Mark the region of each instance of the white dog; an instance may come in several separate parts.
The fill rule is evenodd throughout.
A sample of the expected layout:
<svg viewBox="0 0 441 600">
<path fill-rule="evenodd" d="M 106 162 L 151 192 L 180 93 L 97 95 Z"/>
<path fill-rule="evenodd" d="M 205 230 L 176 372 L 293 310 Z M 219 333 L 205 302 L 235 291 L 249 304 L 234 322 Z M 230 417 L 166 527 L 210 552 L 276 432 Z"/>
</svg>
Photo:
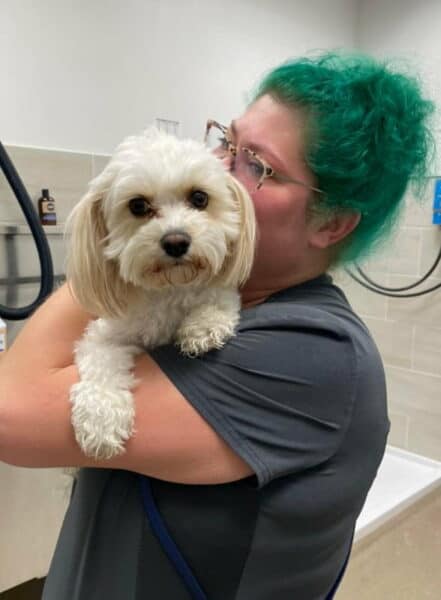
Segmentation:
<svg viewBox="0 0 441 600">
<path fill-rule="evenodd" d="M 103 172 L 91 182 L 87 192 L 69 217 L 67 231 L 71 236 L 67 265 L 67 277 L 74 295 L 84 308 L 99 318 L 91 322 L 75 349 L 75 358 L 81 380 L 71 388 L 72 421 L 77 441 L 85 454 L 98 458 L 110 458 L 124 451 L 124 442 L 133 434 L 134 408 L 131 390 L 136 383 L 132 371 L 135 356 L 148 348 L 173 342 L 186 354 L 194 356 L 222 346 L 233 334 L 239 318 L 240 302 L 238 288 L 248 277 L 253 263 L 256 228 L 252 202 L 245 190 L 225 169 L 220 160 L 201 144 L 190 140 L 183 141 L 152 128 L 140 136 L 129 137 L 121 144 Z"/>
</svg>

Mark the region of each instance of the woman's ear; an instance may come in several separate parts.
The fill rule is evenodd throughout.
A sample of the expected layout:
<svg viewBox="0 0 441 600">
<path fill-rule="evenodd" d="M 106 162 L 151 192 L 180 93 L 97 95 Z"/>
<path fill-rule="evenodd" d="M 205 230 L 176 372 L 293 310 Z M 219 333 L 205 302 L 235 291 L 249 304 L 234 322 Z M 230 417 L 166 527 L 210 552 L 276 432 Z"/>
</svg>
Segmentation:
<svg viewBox="0 0 441 600">
<path fill-rule="evenodd" d="M 310 246 L 319 249 L 325 249 L 341 241 L 351 233 L 357 226 L 360 221 L 361 215 L 357 212 L 337 212 L 322 218 L 317 216 L 312 218 L 309 226 L 310 230 L 309 235 L 309 240 Z"/>
</svg>

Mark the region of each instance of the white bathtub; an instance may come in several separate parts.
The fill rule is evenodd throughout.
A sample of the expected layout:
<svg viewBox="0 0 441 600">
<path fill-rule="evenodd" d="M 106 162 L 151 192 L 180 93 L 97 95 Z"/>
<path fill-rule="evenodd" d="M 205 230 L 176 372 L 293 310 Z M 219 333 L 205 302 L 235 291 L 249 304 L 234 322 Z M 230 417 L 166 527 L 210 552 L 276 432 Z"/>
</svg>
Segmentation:
<svg viewBox="0 0 441 600">
<path fill-rule="evenodd" d="M 362 511 L 357 521 L 354 541 L 357 541 L 374 531 L 386 522 L 423 497 L 436 487 L 441 485 L 441 463 L 388 445 L 376 478 L 369 493 Z"/>
</svg>

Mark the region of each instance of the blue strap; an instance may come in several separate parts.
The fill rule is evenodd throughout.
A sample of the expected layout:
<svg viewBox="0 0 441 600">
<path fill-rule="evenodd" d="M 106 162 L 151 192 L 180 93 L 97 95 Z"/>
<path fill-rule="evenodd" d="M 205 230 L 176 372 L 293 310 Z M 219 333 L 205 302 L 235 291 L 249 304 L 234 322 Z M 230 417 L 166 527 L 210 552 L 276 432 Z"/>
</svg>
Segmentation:
<svg viewBox="0 0 441 600">
<path fill-rule="evenodd" d="M 149 477 L 140 475 L 139 478 L 143 503 L 146 514 L 152 530 L 160 543 L 164 551 L 180 576 L 189 592 L 193 600 L 207 600 L 207 597 L 198 582 L 195 576 L 186 562 L 169 533 L 154 500 L 152 492 L 151 483 Z"/>
</svg>

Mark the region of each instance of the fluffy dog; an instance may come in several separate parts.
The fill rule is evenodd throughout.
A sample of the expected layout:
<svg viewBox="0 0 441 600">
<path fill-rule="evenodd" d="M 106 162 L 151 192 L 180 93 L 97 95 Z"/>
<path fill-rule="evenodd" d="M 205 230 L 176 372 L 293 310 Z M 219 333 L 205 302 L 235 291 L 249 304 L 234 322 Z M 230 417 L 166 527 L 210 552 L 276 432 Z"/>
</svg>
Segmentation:
<svg viewBox="0 0 441 600">
<path fill-rule="evenodd" d="M 89 184 L 89 189 L 68 218 L 67 232 L 70 236 L 67 265 L 67 276 L 73 294 L 83 307 L 96 316 L 75 348 L 75 359 L 81 380 L 71 388 L 72 422 L 78 444 L 86 455 L 107 459 L 124 452 L 124 443 L 133 434 L 134 408 L 131 390 L 136 384 L 132 371 L 135 356 L 149 348 L 174 342 L 186 355 L 195 356 L 220 347 L 232 336 L 239 319 L 240 301 L 238 288 L 248 277 L 253 263 L 256 228 L 252 202 L 244 189 L 225 169 L 221 162 L 201 144 L 190 140 L 181 140 L 152 128 L 142 135 L 129 137 L 120 145 L 104 171 Z"/>
</svg>

